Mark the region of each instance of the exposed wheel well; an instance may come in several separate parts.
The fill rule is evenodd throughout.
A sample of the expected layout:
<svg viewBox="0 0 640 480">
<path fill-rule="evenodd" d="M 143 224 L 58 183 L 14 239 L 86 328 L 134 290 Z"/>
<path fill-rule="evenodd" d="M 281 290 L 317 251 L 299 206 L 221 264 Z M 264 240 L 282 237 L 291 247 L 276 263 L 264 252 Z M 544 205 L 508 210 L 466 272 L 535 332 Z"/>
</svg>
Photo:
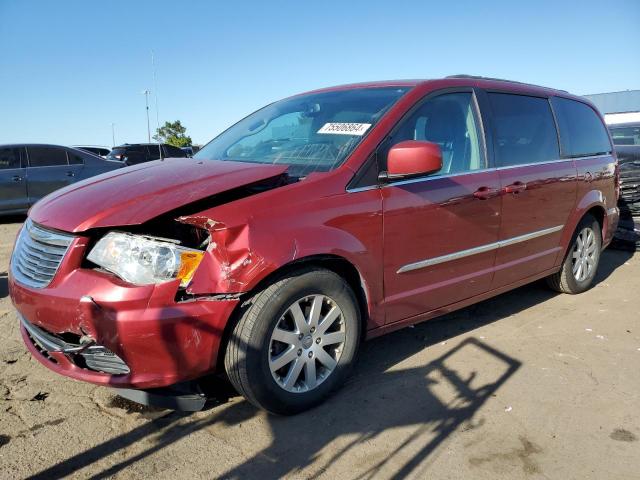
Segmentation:
<svg viewBox="0 0 640 480">
<path fill-rule="evenodd" d="M 598 206 L 594 206 L 584 214 L 586 215 L 590 214 L 597 220 L 601 228 L 602 238 L 606 237 L 605 236 L 604 228 L 605 216 L 605 211 L 602 207 Z"/>
<path fill-rule="evenodd" d="M 224 356 L 229 335 L 247 307 L 247 301 L 257 292 L 286 275 L 299 269 L 314 266 L 331 270 L 343 278 L 349 285 L 355 294 L 360 312 L 362 325 L 361 331 L 363 340 L 366 334 L 369 315 L 367 294 L 364 282 L 357 268 L 350 262 L 342 257 L 334 255 L 317 255 L 299 259 L 285 265 L 265 277 L 250 291 L 241 296 L 241 300 L 225 326 L 217 357 L 216 370 L 221 373 L 224 369 Z"/>
</svg>

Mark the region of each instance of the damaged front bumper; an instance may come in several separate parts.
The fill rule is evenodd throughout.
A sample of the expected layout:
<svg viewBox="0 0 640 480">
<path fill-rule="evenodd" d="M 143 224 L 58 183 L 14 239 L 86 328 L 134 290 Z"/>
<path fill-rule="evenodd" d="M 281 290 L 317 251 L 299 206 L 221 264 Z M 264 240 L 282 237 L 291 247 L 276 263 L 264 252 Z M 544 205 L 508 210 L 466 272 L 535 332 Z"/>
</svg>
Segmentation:
<svg viewBox="0 0 640 480">
<path fill-rule="evenodd" d="M 181 302 L 175 300 L 176 285 L 172 282 L 149 286 L 131 286 L 104 272 L 85 269 L 75 269 L 45 289 L 36 289 L 19 284 L 10 274 L 9 285 L 12 300 L 21 318 L 21 330 L 26 346 L 36 359 L 53 371 L 76 379 L 117 388 L 143 389 L 165 387 L 197 378 L 216 371 L 218 352 L 225 326 L 239 300 L 235 298 L 204 298 Z"/>
</svg>

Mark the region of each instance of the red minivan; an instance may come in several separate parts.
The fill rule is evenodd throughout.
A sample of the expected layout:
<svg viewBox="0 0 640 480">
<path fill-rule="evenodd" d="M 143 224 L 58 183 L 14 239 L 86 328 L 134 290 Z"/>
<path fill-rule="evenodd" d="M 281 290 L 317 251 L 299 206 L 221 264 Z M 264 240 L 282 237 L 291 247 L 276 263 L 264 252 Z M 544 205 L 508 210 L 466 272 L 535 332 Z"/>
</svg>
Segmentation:
<svg viewBox="0 0 640 480">
<path fill-rule="evenodd" d="M 118 389 L 118 393 L 136 401 L 197 410 L 206 399 L 199 387 L 206 376 L 225 372 L 234 387 L 252 403 L 276 414 L 296 413 L 319 403 L 345 380 L 353 365 L 361 341 L 455 310 L 544 277 L 558 291 L 576 294 L 588 289 L 594 280 L 602 249 L 610 242 L 617 223 L 618 170 L 609 135 L 598 112 L 587 100 L 559 91 L 515 82 L 457 75 L 440 80 L 379 82 L 328 88 L 287 98 L 258 110 L 219 135 L 191 159 L 164 159 L 119 170 L 80 182 L 53 193 L 34 206 L 17 239 L 11 261 L 9 285 L 26 346 L 41 363 L 62 375 Z"/>
</svg>

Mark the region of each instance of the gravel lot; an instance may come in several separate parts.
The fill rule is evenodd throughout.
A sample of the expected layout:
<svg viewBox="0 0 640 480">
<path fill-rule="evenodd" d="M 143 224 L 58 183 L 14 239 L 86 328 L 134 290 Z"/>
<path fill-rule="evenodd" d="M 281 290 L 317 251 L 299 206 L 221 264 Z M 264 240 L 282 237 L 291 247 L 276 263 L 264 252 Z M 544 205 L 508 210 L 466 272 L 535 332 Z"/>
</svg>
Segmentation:
<svg viewBox="0 0 640 480">
<path fill-rule="evenodd" d="M 640 255 L 608 250 L 603 256 L 596 287 L 580 296 L 556 295 L 539 282 L 442 318 L 371 341 L 364 346 L 355 376 L 337 395 L 318 409 L 290 418 L 273 417 L 255 409 L 238 396 L 202 412 L 190 414 L 136 407 L 115 397 L 109 390 L 57 376 L 29 357 L 19 337 L 18 322 L 8 297 L 6 274 L 11 246 L 20 220 L 13 218 L 0 225 L 0 478 L 168 478 L 327 478 L 354 479 L 381 478 L 469 478 L 640 479 Z"/>
</svg>

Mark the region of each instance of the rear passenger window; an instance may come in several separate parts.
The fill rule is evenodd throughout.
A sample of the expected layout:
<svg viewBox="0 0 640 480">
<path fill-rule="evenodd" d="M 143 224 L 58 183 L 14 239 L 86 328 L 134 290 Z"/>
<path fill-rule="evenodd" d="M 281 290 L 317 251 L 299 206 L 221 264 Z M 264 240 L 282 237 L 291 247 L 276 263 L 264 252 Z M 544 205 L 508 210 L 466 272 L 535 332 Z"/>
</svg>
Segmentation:
<svg viewBox="0 0 640 480">
<path fill-rule="evenodd" d="M 552 102 L 559 124 L 563 155 L 569 157 L 579 157 L 610 153 L 612 149 L 607 132 L 600 118 L 591 107 L 583 103 L 569 99 L 554 97 Z"/>
<path fill-rule="evenodd" d="M 16 169 L 21 167 L 21 161 L 20 148 L 0 148 L 0 170 L 7 169 Z"/>
<path fill-rule="evenodd" d="M 496 93 L 488 93 L 492 112 L 494 144 L 498 165 L 503 166 L 512 166 L 556 160 L 560 157 L 555 124 L 549 103 L 547 99 L 520 95 Z"/>
<path fill-rule="evenodd" d="M 67 165 L 67 158 L 66 151 L 60 148 L 46 147 L 28 147 L 29 161 L 29 167 L 39 167 L 63 165 Z"/>
</svg>

